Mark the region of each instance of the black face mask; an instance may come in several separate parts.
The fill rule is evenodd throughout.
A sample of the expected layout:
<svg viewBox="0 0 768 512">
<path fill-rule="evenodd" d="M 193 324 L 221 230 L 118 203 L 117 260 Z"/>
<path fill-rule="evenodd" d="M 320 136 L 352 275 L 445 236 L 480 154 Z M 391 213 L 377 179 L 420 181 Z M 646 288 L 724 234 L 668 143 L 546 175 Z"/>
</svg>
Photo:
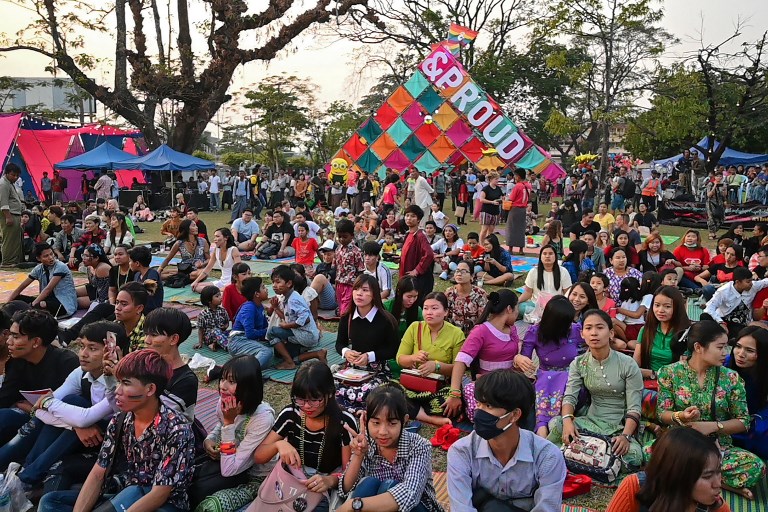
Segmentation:
<svg viewBox="0 0 768 512">
<path fill-rule="evenodd" d="M 512 411 L 509 412 L 499 417 L 497 417 L 483 410 L 478 409 L 475 413 L 474 422 L 475 431 L 479 436 L 487 441 L 489 441 L 503 434 L 514 423 L 509 423 L 503 428 L 497 427 L 498 421 L 510 415 Z"/>
</svg>

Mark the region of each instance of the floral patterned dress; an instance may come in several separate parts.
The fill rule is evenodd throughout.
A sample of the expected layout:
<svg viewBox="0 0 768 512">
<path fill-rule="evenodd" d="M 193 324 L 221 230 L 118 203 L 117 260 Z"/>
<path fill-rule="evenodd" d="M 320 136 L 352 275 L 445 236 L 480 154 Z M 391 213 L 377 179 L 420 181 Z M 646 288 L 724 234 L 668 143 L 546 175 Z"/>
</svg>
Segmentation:
<svg viewBox="0 0 768 512">
<path fill-rule="evenodd" d="M 638 269 L 628 266 L 626 275 L 619 276 L 612 267 L 607 267 L 604 272 L 605 276 L 609 279 L 610 284 L 606 291 L 606 295 L 615 301 L 617 305 L 621 305 L 619 298 L 621 281 L 627 277 L 633 277 L 642 283 L 642 274 Z"/>
<path fill-rule="evenodd" d="M 451 323 L 462 329 L 465 335 L 469 334 L 487 304 L 488 298 L 486 291 L 480 287 L 472 286 L 470 292 L 467 296 L 460 296 L 457 286 L 451 286 L 445 293 L 448 300 L 448 310 L 447 320 Z"/>
<path fill-rule="evenodd" d="M 704 385 L 699 384 L 697 374 L 686 362 L 678 362 L 661 368 L 658 373 L 659 394 L 657 407 L 658 413 L 683 411 L 686 407 L 695 406 L 700 410 L 702 421 L 725 421 L 738 418 L 748 429 L 750 422 L 744 384 L 736 372 L 724 367 L 720 368 L 719 377 L 715 384 L 716 367 L 709 368 L 706 373 Z M 766 471 L 764 462 L 758 457 L 750 452 L 733 446 L 731 435 L 723 434 L 717 437 L 723 453 L 722 466 L 723 483 L 731 487 L 738 488 L 752 487 L 763 479 Z M 715 415 L 711 410 L 713 392 L 715 396 Z"/>
</svg>

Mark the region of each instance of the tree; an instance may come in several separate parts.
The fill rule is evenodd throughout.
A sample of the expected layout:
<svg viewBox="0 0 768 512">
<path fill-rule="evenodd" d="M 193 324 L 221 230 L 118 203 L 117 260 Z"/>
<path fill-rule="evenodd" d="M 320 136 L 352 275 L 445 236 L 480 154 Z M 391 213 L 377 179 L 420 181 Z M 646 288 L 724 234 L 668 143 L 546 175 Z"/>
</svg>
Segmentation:
<svg viewBox="0 0 768 512">
<path fill-rule="evenodd" d="M 604 183 L 608 165 L 609 133 L 611 124 L 624 119 L 630 115 L 637 99 L 649 86 L 650 70 L 658 66 L 657 60 L 667 44 L 673 41 L 672 36 L 658 26 L 664 12 L 653 0 L 550 0 L 547 9 L 552 13 L 551 17 L 537 29 L 536 37 L 545 40 L 566 37 L 570 46 L 583 49 L 591 62 L 589 70 L 578 83 L 574 96 L 578 100 L 573 103 L 576 116 L 569 112 L 562 112 L 561 121 L 570 120 L 570 127 L 578 127 L 579 131 L 571 134 L 571 138 L 583 138 L 599 141 L 601 152 L 601 169 L 600 184 Z M 567 128 L 569 123 L 560 123 Z"/>
<path fill-rule="evenodd" d="M 768 150 L 768 126 L 765 120 L 768 116 L 768 58 L 766 45 L 768 32 L 754 43 L 739 42 L 741 34 L 738 26 L 736 31 L 720 43 L 704 46 L 685 62 L 669 71 L 660 71 L 652 107 L 634 119 L 627 135 L 627 143 L 646 158 L 664 154 L 673 154 L 693 146 L 702 154 L 707 171 L 715 168 L 726 148 L 734 145 L 745 151 L 764 152 Z M 697 145 L 703 135 L 707 136 L 705 144 Z M 715 148 L 715 141 L 722 143 Z"/>
<path fill-rule="evenodd" d="M 264 135 L 263 141 L 266 153 L 277 170 L 281 167 L 282 157 L 283 152 L 298 146 L 299 139 L 298 135 L 310 126 L 308 115 L 311 106 L 314 102 L 313 87 L 294 76 L 271 76 L 259 83 L 255 90 L 246 92 L 245 97 L 249 102 L 244 107 L 252 111 L 253 115 L 250 120 Z"/>
<path fill-rule="evenodd" d="M 75 83 L 112 111 L 142 131 L 150 147 L 161 143 L 161 135 L 155 124 L 162 108 L 171 109 L 165 137 L 172 148 L 189 153 L 194 149 L 207 124 L 221 106 L 229 100 L 228 87 L 235 71 L 240 65 L 255 61 L 268 61 L 312 25 L 326 23 L 334 16 L 344 16 L 357 10 L 365 13 L 367 0 L 318 0 L 306 10 L 297 14 L 288 12 L 294 5 L 293 0 L 272 0 L 258 13 L 248 15 L 249 5 L 243 0 L 206 0 L 205 4 L 210 11 L 210 20 L 193 32 L 189 17 L 187 0 L 177 0 L 175 17 L 169 12 L 168 20 L 161 20 L 156 1 L 152 0 L 147 12 L 143 0 L 115 0 L 114 9 L 64 0 L 11 0 L 36 15 L 31 22 L 14 35 L 3 35 L 0 45 L 0 52 L 32 51 L 53 60 L 50 70 L 58 69 L 70 76 Z M 115 32 L 114 79 L 112 88 L 91 76 L 97 66 L 97 60 L 86 52 L 86 35 L 96 32 Z M 149 15 L 154 28 L 155 51 L 148 48 L 148 31 L 144 25 Z M 205 52 L 195 53 L 192 37 L 206 41 Z M 261 46 L 247 47 L 240 42 L 259 40 Z M 171 40 L 171 31 L 177 35 L 175 48 Z M 169 33 L 164 33 L 162 21 L 167 21 Z M 114 19 L 114 30 L 106 21 Z M 128 15 L 133 19 L 129 31 Z"/>
<path fill-rule="evenodd" d="M 354 109 L 350 103 L 342 101 L 336 101 L 323 111 L 314 110 L 311 114 L 311 123 L 308 130 L 309 140 L 307 146 L 313 166 L 319 167 L 330 161 L 334 153 L 343 145 L 368 115 L 364 109 Z"/>
</svg>

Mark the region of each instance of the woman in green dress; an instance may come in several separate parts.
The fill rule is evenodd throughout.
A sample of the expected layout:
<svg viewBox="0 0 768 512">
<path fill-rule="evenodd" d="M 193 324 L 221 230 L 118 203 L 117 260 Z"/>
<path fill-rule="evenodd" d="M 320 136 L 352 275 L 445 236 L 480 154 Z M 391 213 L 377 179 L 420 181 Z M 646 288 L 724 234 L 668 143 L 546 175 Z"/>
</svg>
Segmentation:
<svg viewBox="0 0 768 512">
<path fill-rule="evenodd" d="M 622 458 L 625 471 L 639 467 L 642 462 L 642 447 L 634 437 L 640 421 L 643 383 L 639 367 L 631 357 L 610 348 L 610 341 L 614 335 L 612 320 L 606 312 L 594 309 L 585 313 L 582 325 L 582 336 L 589 350 L 575 359 L 569 365 L 569 373 L 560 416 L 553 418 L 549 424 L 549 440 L 556 444 L 568 444 L 579 435 L 579 429 L 611 437 L 614 453 Z M 581 389 L 587 389 L 591 397 L 591 404 L 585 414 L 576 409 Z"/>
<path fill-rule="evenodd" d="M 386 310 L 392 314 L 399 323 L 398 332 L 398 344 L 402 339 L 404 334 L 409 325 L 414 322 L 423 320 L 422 308 L 418 306 L 418 292 L 414 278 L 406 276 L 399 280 L 396 290 L 395 297 L 384 302 L 383 305 Z"/>
<path fill-rule="evenodd" d="M 728 350 L 728 336 L 724 329 L 714 321 L 702 320 L 694 325 L 681 336 L 686 339 L 690 357 L 687 361 L 682 361 L 660 368 L 658 374 L 659 392 L 657 410 L 659 419 L 663 424 L 693 428 L 707 436 L 716 437 L 723 453 L 722 462 L 723 487 L 751 499 L 753 495 L 749 488 L 761 481 L 765 474 L 765 465 L 761 459 L 750 452 L 733 446 L 731 435 L 747 431 L 750 423 L 744 384 L 736 372 L 723 366 Z"/>
</svg>

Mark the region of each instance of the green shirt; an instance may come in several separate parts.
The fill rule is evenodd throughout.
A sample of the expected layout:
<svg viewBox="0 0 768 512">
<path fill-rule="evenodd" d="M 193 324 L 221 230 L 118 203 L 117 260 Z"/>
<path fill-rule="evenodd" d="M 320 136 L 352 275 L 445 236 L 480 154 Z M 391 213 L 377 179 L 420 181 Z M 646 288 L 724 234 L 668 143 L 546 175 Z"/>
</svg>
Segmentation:
<svg viewBox="0 0 768 512">
<path fill-rule="evenodd" d="M 663 333 L 658 326 L 653 341 L 650 354 L 650 370 L 657 372 L 663 366 L 670 364 L 674 362 L 674 355 L 671 346 L 672 341 L 676 334 L 672 330 L 667 334 Z M 643 326 L 638 333 L 637 343 L 641 346 L 644 329 Z"/>
<path fill-rule="evenodd" d="M 408 324 L 405 317 L 405 313 L 403 312 L 398 320 L 399 324 L 398 331 L 398 337 L 401 341 L 408 326 Z M 388 300 L 383 303 L 384 307 L 388 312 L 392 313 L 393 308 L 395 300 L 394 298 Z M 422 308 L 420 306 L 418 309 L 417 320 L 423 320 Z"/>
<path fill-rule="evenodd" d="M 398 360 L 401 355 L 412 355 L 422 350 L 428 353 L 429 359 L 447 364 L 452 363 L 463 345 L 465 338 L 462 330 L 449 322 L 445 321 L 434 342 L 427 322 L 415 322 L 410 325 L 403 336 L 396 358 Z M 418 334 L 420 327 L 421 331 L 420 350 Z"/>
</svg>

